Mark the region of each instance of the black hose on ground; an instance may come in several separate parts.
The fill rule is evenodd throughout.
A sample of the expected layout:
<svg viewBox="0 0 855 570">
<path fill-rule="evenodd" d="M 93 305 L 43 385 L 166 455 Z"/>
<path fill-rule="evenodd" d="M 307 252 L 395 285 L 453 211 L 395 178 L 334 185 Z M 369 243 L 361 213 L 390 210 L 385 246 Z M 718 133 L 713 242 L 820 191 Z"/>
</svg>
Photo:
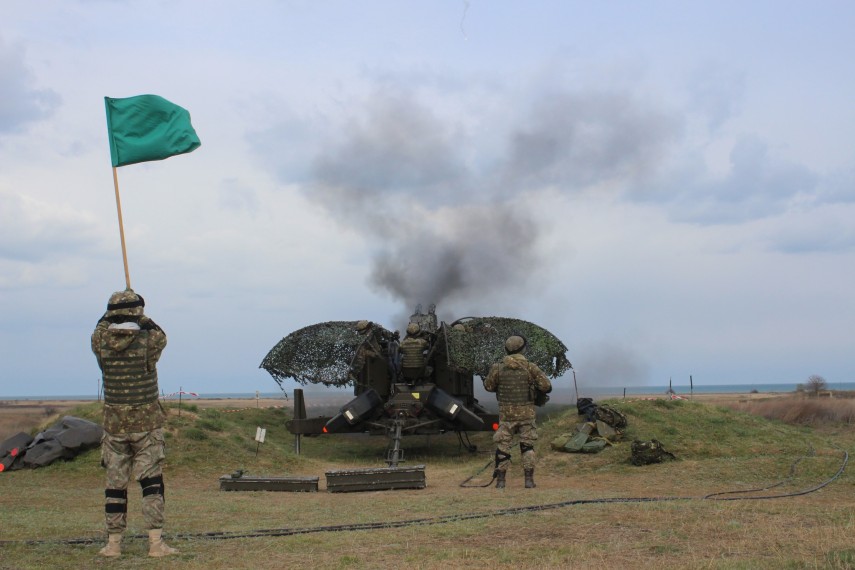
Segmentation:
<svg viewBox="0 0 855 570">
<path fill-rule="evenodd" d="M 506 508 L 491 511 L 392 521 L 384 521 L 313 527 L 261 529 L 248 531 L 229 531 L 198 533 L 176 533 L 170 538 L 190 540 L 218 540 L 265 537 L 278 537 L 331 532 L 341 532 L 388 529 L 430 525 L 550 510 L 580 505 L 623 503 L 639 503 L 702 500 L 724 501 L 777 499 L 805 495 L 822 489 L 836 480 L 842 475 L 848 463 L 849 455 L 846 450 L 842 450 L 843 454 L 841 465 L 834 475 L 809 489 L 773 495 L 760 495 L 725 497 L 717 497 L 723 493 L 716 493 L 698 497 L 686 496 L 654 497 L 603 498 L 570 500 L 554 503 Z M 0 546 L 10 546 L 16 544 L 25 544 L 30 545 L 49 544 L 87 545 L 103 541 L 103 536 L 80 538 L 0 541 Z M 147 535 L 133 535 L 126 538 L 146 539 Z"/>
</svg>

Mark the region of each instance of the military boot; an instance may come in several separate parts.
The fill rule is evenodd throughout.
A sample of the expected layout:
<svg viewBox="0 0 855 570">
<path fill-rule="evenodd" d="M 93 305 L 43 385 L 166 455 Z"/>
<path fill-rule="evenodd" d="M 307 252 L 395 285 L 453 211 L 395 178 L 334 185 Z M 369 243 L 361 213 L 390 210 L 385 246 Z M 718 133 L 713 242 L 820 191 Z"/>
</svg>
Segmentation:
<svg viewBox="0 0 855 570">
<path fill-rule="evenodd" d="M 149 532 L 149 551 L 148 555 L 151 557 L 162 557 L 178 553 L 178 550 L 170 547 L 162 540 L 162 529 L 151 529 Z"/>
<path fill-rule="evenodd" d="M 117 557 L 121 556 L 121 543 L 123 535 L 120 533 L 108 535 L 108 543 L 103 548 L 99 550 L 99 555 L 107 557 Z"/>
<path fill-rule="evenodd" d="M 504 489 L 506 485 L 506 470 L 495 470 L 496 482 L 496 489 Z"/>
<path fill-rule="evenodd" d="M 534 468 L 524 469 L 525 483 L 525 488 L 535 488 L 536 485 L 533 479 Z"/>
</svg>

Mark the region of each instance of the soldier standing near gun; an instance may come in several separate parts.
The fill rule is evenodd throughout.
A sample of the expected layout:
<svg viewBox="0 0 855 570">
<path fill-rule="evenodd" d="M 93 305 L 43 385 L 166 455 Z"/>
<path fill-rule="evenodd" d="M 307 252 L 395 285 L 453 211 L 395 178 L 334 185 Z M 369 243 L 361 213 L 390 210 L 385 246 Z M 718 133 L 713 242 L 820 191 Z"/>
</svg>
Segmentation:
<svg viewBox="0 0 855 570">
<path fill-rule="evenodd" d="M 362 375 L 365 364 L 372 359 L 379 357 L 381 350 L 376 341 L 371 334 L 373 323 L 366 320 L 361 320 L 357 322 L 355 329 L 357 333 L 366 338 L 360 344 L 354 357 L 350 367 L 349 376 L 350 381 L 357 384 L 363 381 Z"/>
<path fill-rule="evenodd" d="M 510 336 L 505 343 L 506 354 L 500 362 L 494 364 L 484 382 L 484 387 L 487 391 L 496 393 L 499 406 L 500 424 L 493 438 L 496 445 L 495 468 L 496 488 L 500 489 L 505 488 L 507 467 L 510 462 L 514 434 L 519 434 L 519 442 L 525 476 L 525 488 L 532 488 L 536 486 L 533 479 L 535 460 L 534 442 L 537 438 L 536 417 L 534 400 L 536 391 L 547 393 L 552 389 L 550 380 L 536 364 L 529 362 L 521 352 L 525 347 L 525 340 L 519 336 Z"/>
<path fill-rule="evenodd" d="M 156 365 L 167 342 L 166 335 L 156 323 L 144 314 L 144 299 L 129 288 L 111 295 L 105 313 L 96 326 L 91 338 L 91 346 L 102 372 L 104 392 L 104 435 L 102 441 L 102 464 L 106 469 L 105 510 L 108 544 L 98 552 L 101 556 L 116 557 L 121 556 L 121 540 L 127 525 L 127 489 L 132 475 L 139 483 L 142 493 L 142 510 L 149 537 L 149 556 L 160 557 L 178 553 L 161 540 L 164 521 L 164 488 L 162 465 L 165 456 L 163 428 L 166 414 L 158 399 L 159 392 Z"/>
<path fill-rule="evenodd" d="M 411 384 L 430 374 L 430 370 L 427 366 L 426 355 L 430 347 L 430 343 L 422 334 L 420 326 L 416 323 L 409 323 L 406 330 L 407 335 L 400 345 L 401 352 L 402 356 L 401 369 L 404 380 Z"/>
</svg>

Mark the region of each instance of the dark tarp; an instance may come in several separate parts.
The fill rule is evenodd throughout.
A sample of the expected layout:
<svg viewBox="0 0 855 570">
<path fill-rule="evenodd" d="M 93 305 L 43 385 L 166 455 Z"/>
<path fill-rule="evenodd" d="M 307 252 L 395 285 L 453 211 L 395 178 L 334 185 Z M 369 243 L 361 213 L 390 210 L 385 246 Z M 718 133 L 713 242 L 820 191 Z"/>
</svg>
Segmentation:
<svg viewBox="0 0 855 570">
<path fill-rule="evenodd" d="M 0 443 L 0 471 L 12 470 L 14 465 L 23 454 L 27 446 L 33 441 L 33 437 L 24 432 L 20 432 L 16 434 Z"/>
<path fill-rule="evenodd" d="M 25 448 L 21 446 L 20 451 L 14 461 L 7 467 L 8 471 L 24 467 L 35 468 L 48 465 L 58 459 L 68 460 L 85 451 L 99 446 L 103 431 L 99 425 L 87 420 L 70 416 L 66 416 L 46 430 L 37 434 Z M 19 434 L 3 442 L 3 448 L 13 439 L 25 434 Z"/>
<path fill-rule="evenodd" d="M 4 457 L 15 452 L 15 450 L 22 450 L 28 446 L 33 441 L 33 437 L 24 432 L 20 432 L 16 434 L 0 443 L 0 458 Z"/>
</svg>

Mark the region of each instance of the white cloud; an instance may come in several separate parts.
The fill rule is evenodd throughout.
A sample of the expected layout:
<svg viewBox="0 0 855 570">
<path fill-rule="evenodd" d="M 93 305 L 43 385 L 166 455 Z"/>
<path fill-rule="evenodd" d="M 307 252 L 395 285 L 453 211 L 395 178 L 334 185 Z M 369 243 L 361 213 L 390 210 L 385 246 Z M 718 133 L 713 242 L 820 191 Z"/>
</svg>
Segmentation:
<svg viewBox="0 0 855 570">
<path fill-rule="evenodd" d="M 539 6 L 473 3 L 460 30 L 461 5 L 436 3 L 344 5 L 270 2 L 245 6 L 177 1 L 140 12 L 133 28 L 112 25 L 128 15 L 125 3 L 52 2 L 6 6 L 0 53 L 0 338 L 7 373 L 44 392 L 92 392 L 97 371 L 87 346 L 89 332 L 109 293 L 124 286 L 104 120 L 103 97 L 158 93 L 189 109 L 203 146 L 191 155 L 119 169 L 131 279 L 171 338 L 161 377 L 169 385 L 190 382 L 201 392 L 276 387 L 257 367 L 264 353 L 290 330 L 325 320 L 368 318 L 396 328 L 416 297 L 445 294 L 442 316 L 504 313 L 543 324 L 570 345 L 570 360 L 607 377 L 659 382 L 673 373 L 726 381 L 748 377 L 784 381 L 806 369 L 835 381 L 851 379 L 851 360 L 843 348 L 855 310 L 843 284 L 853 281 L 851 217 L 855 86 L 844 73 L 852 45 L 850 6 L 822 6 L 798 16 L 762 5 L 741 6 L 738 26 L 728 9 L 624 7 L 620 19 L 607 4 L 554 2 Z M 35 358 L 48 342 L 59 358 Z M 425 279 L 417 269 L 440 259 L 454 263 L 432 265 Z M 400 281 L 379 278 L 391 266 Z"/>
<path fill-rule="evenodd" d="M 51 89 L 35 88 L 33 74 L 26 64 L 26 54 L 22 45 L 7 43 L 0 35 L 0 135 L 21 131 L 27 124 L 49 117 L 59 102 L 59 95 Z"/>
<path fill-rule="evenodd" d="M 80 257 L 98 251 L 100 237 L 95 218 L 88 212 L 78 210 L 66 204 L 51 203 L 12 192 L 0 192 L 0 259 L 36 262 L 56 259 L 67 256 Z"/>
</svg>

